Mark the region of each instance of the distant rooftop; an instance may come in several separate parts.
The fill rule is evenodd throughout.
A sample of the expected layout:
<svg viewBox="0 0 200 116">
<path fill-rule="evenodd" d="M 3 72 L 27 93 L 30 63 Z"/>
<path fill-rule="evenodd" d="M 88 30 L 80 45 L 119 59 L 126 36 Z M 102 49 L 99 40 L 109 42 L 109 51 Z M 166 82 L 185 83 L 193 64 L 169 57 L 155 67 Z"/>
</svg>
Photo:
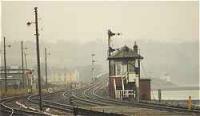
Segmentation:
<svg viewBox="0 0 200 116">
<path fill-rule="evenodd" d="M 137 52 L 130 48 L 125 45 L 126 46 L 124 46 L 118 50 L 115 51 L 115 53 L 114 51 L 112 55 L 107 58 L 109 59 L 124 59 L 128 58 L 139 59 L 143 59 L 143 57 L 137 53 Z"/>
</svg>

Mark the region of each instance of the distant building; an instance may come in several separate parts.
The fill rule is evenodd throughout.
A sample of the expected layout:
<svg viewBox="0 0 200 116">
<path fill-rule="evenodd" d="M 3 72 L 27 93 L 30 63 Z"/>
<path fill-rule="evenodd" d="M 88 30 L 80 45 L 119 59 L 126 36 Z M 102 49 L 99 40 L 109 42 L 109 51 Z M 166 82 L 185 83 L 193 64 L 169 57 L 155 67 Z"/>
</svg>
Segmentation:
<svg viewBox="0 0 200 116">
<path fill-rule="evenodd" d="M 55 73 L 52 78 L 48 81 L 51 83 L 56 84 L 60 84 L 60 85 L 64 84 L 65 85 L 71 83 L 78 83 L 79 81 L 79 72 L 76 70 L 72 70 L 74 71 L 68 71 L 64 73 Z"/>
<path fill-rule="evenodd" d="M 134 99 L 138 100 L 141 99 L 145 100 L 149 100 L 151 99 L 150 92 L 150 79 L 141 79 L 140 76 L 140 60 L 144 59 L 143 58 L 138 52 L 138 47 L 136 43 L 135 44 L 132 49 L 126 46 L 114 51 L 108 58 L 109 62 L 109 84 L 108 86 L 109 90 L 109 94 L 112 98 L 125 99 Z"/>
<path fill-rule="evenodd" d="M 66 83 L 64 82 L 65 78 L 65 75 L 60 73 L 53 73 L 51 77 L 51 78 L 48 79 L 49 82 L 53 84 L 59 84 L 60 85 Z"/>
<path fill-rule="evenodd" d="M 65 76 L 66 80 L 65 78 L 66 82 L 67 83 L 72 83 L 70 82 L 75 83 L 77 83 L 79 80 L 79 72 L 76 70 L 72 71 L 68 71 L 70 72 L 66 73 L 66 78 Z"/>
<path fill-rule="evenodd" d="M 10 67 L 7 67 L 7 86 L 11 88 L 22 88 L 23 86 L 23 82 L 24 82 L 24 86 L 26 87 L 32 83 L 32 70 L 28 69 L 24 69 L 24 80 L 23 80 L 22 76 L 23 72 L 22 74 L 22 69 L 18 67 L 14 66 Z M 1 67 L 0 72 L 1 77 L 0 78 L 0 87 L 3 88 L 5 84 L 5 71 L 4 67 Z"/>
</svg>

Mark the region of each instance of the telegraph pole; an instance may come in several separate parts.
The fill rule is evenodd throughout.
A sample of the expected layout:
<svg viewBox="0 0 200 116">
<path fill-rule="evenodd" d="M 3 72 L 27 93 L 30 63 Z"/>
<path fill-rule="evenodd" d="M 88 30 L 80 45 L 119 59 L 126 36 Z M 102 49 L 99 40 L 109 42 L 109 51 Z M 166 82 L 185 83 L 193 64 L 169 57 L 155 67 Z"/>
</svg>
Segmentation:
<svg viewBox="0 0 200 116">
<path fill-rule="evenodd" d="M 138 56 L 139 54 L 138 63 L 138 81 L 137 94 L 137 100 L 139 103 L 140 99 L 140 88 L 139 90 L 140 84 L 140 50 L 138 48 Z"/>
<path fill-rule="evenodd" d="M 50 55 L 50 52 L 49 54 L 46 47 L 45 49 L 45 71 L 46 83 L 46 87 L 48 90 L 48 55 Z"/>
<path fill-rule="evenodd" d="M 23 86 L 22 84 L 23 88 L 25 88 L 25 84 L 24 71 L 24 55 L 23 48 L 24 50 L 23 45 L 23 41 L 21 41 L 21 58 L 22 62 L 21 60 L 22 66 L 22 78 Z"/>
<path fill-rule="evenodd" d="M 28 53 L 24 52 L 25 64 L 25 69 L 28 69 L 27 58 L 27 54 Z"/>
<path fill-rule="evenodd" d="M 39 103 L 40 109 L 42 112 L 42 103 L 41 88 L 41 79 L 40 64 L 40 57 L 39 44 L 39 40 L 38 25 L 38 12 L 37 7 L 34 8 L 35 12 L 35 23 L 36 37 L 36 45 L 37 57 L 37 61 L 38 75 L 38 80 L 39 94 L 39 98 L 40 102 Z"/>
<path fill-rule="evenodd" d="M 6 47 L 5 36 L 4 39 L 4 68 L 5 82 L 5 92 L 7 95 L 7 72 L 6 59 Z"/>
<path fill-rule="evenodd" d="M 94 58 L 95 54 L 91 54 L 92 58 L 92 80 L 94 80 L 94 62 L 95 62 Z"/>
<path fill-rule="evenodd" d="M 28 69 L 27 56 L 28 55 L 26 50 L 29 48 L 25 47 L 23 53 L 24 51 L 24 55 L 25 65 L 25 69 Z"/>
<path fill-rule="evenodd" d="M 47 48 L 45 48 L 45 71 L 46 83 L 46 88 L 48 88 L 48 84 L 47 75 Z"/>
<path fill-rule="evenodd" d="M 28 27 L 29 26 L 33 23 L 35 24 L 35 28 L 36 34 L 35 33 L 36 37 L 36 45 L 37 59 L 37 67 L 38 77 L 38 81 L 39 95 L 39 103 L 40 111 L 42 111 L 42 103 L 41 88 L 41 79 L 40 64 L 40 58 L 39 43 L 39 39 L 38 24 L 38 12 L 37 7 L 34 7 L 35 17 L 35 22 L 27 22 Z"/>
<path fill-rule="evenodd" d="M 27 70 L 28 71 L 27 56 L 27 54 L 24 50 L 24 56 L 25 62 L 25 66 L 26 72 Z M 30 89 L 30 80 L 27 73 L 27 71 L 26 74 L 25 73 L 27 81 L 28 83 L 27 82 L 28 90 Z M 25 49 L 27 49 L 26 47 Z M 29 92 L 30 91 L 28 91 L 28 92 Z"/>
</svg>

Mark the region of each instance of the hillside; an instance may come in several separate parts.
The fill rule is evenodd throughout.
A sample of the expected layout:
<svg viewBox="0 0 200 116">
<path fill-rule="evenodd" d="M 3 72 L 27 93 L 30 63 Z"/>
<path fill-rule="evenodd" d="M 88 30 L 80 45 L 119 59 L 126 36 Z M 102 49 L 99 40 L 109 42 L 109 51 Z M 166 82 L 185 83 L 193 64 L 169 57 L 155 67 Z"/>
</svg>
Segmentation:
<svg viewBox="0 0 200 116">
<path fill-rule="evenodd" d="M 198 56 L 199 52 L 198 47 L 198 42 L 176 42 L 178 43 L 152 41 L 138 40 L 137 42 L 140 49 L 141 53 L 144 57 L 142 61 L 142 67 L 143 65 L 145 75 L 151 75 L 151 77 L 159 77 L 165 73 L 169 74 L 171 78 L 171 82 L 172 82 L 178 85 L 183 85 L 187 86 L 189 85 L 194 86 L 198 85 L 199 76 L 198 75 L 198 61 L 199 57 Z M 82 71 L 83 80 L 88 80 L 89 76 L 88 77 L 88 72 L 90 72 L 91 68 L 87 66 L 91 65 L 91 54 L 94 53 L 96 54 L 94 58 L 96 60 L 95 64 L 102 68 L 101 69 L 102 72 L 108 72 L 108 61 L 106 60 L 107 52 L 107 47 L 106 40 L 100 39 L 94 41 L 85 43 L 74 42 L 70 41 L 58 41 L 54 43 L 47 42 L 41 41 L 40 44 L 41 64 L 44 64 L 44 47 L 47 47 L 47 50 L 52 54 L 48 58 L 48 68 L 61 69 L 65 68 L 68 69 L 76 68 L 80 69 L 80 74 Z M 12 45 L 12 47 L 7 49 L 7 59 L 8 65 L 21 65 L 20 41 L 16 41 L 8 43 Z M 28 47 L 27 51 L 27 55 L 28 67 L 36 67 L 36 62 L 35 43 L 32 41 L 25 41 L 24 44 L 25 47 Z M 122 43 L 118 43 L 119 46 L 123 46 L 125 44 L 130 47 L 132 47 L 135 41 L 134 39 L 130 41 L 126 41 Z M 156 80 L 157 86 L 161 85 Z M 44 68 L 41 68 L 42 73 L 44 70 Z M 115 48 L 119 48 L 116 45 Z M 86 71 L 86 73 L 83 72 Z"/>
</svg>

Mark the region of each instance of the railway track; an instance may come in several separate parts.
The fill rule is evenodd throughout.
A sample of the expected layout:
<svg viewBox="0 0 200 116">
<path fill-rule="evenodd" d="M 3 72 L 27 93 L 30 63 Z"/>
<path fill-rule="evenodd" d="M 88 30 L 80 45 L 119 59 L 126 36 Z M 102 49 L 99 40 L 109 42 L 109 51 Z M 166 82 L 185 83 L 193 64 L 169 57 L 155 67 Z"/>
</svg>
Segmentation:
<svg viewBox="0 0 200 116">
<path fill-rule="evenodd" d="M 168 104 L 166 106 L 166 104 L 150 103 L 152 102 L 142 101 L 138 102 L 140 103 L 136 102 L 132 102 L 132 103 L 129 101 L 125 101 L 119 100 L 108 98 L 103 97 L 97 94 L 99 89 L 103 87 L 103 86 L 104 85 L 100 84 L 96 86 L 91 93 L 93 97 L 96 97 L 96 99 L 106 102 L 110 102 L 111 100 L 111 103 L 118 103 L 122 105 L 126 104 L 127 105 L 135 107 L 136 106 L 138 107 L 147 108 L 159 110 L 173 112 L 184 112 L 194 114 L 200 115 L 200 109 L 197 109 L 189 110 L 185 107 L 176 106 Z"/>
<path fill-rule="evenodd" d="M 122 114 L 110 113 L 95 111 L 88 109 L 78 107 L 74 104 L 70 104 L 70 102 L 67 103 L 69 104 L 64 103 L 54 102 L 55 101 L 51 98 L 50 100 L 48 97 L 51 97 L 55 95 L 57 96 L 58 95 L 61 100 L 61 96 L 63 95 L 69 99 L 72 97 L 73 97 L 74 100 L 74 98 L 74 97 L 75 96 L 71 95 L 72 91 L 79 91 L 79 90 L 81 91 L 82 89 L 74 89 L 72 90 L 68 90 L 64 92 L 63 91 L 59 91 L 57 92 L 44 95 L 43 94 L 43 99 L 42 101 L 43 107 L 47 107 L 59 110 L 65 112 L 71 113 L 71 115 L 74 114 L 76 115 L 77 114 L 84 116 L 95 116 L 93 115 L 98 116 L 123 116 Z M 32 95 L 34 96 L 29 96 L 29 101 L 35 104 L 39 104 L 38 103 L 39 100 L 37 95 Z M 80 102 L 81 101 L 77 102 L 79 104 Z M 46 98 L 47 96 L 47 100 Z M 75 101 L 73 100 L 73 102 Z"/>
<path fill-rule="evenodd" d="M 88 92 L 88 91 L 92 90 L 90 89 L 96 86 L 94 83 L 93 85 L 91 85 L 87 87 L 83 88 L 72 95 L 73 99 L 74 97 L 73 101 L 76 101 L 77 104 L 81 102 L 83 104 L 93 106 L 108 106 L 109 104 L 102 102 L 99 101 L 94 99 L 95 98 L 92 98 Z"/>
<path fill-rule="evenodd" d="M 73 110 L 73 107 L 68 105 L 57 103 L 59 102 L 50 101 L 43 99 L 42 101 L 43 107 L 43 111 L 40 111 L 38 105 L 38 95 L 27 95 L 23 96 L 18 96 L 1 99 L 0 103 L 1 107 L 1 111 L 0 115 L 7 116 L 38 116 L 43 115 L 41 116 L 48 115 L 55 115 L 51 113 L 50 112 L 45 110 L 50 108 L 54 110 L 57 110 L 57 112 L 63 112 L 61 113 L 57 113 L 60 115 L 67 115 L 72 114 Z M 48 97 L 55 95 L 59 93 L 61 93 L 64 91 L 59 91 L 57 92 L 46 94 L 43 95 L 43 98 Z"/>
<path fill-rule="evenodd" d="M 74 101 L 78 101 L 77 104 L 79 103 L 87 105 L 88 104 L 92 106 L 92 105 L 101 106 L 127 106 L 131 107 L 147 109 L 151 109 L 157 111 L 169 112 L 174 114 L 181 115 L 200 115 L 200 110 L 198 109 L 189 110 L 185 107 L 176 106 L 168 104 L 159 104 L 143 101 L 139 102 L 129 101 L 124 101 L 115 99 L 111 99 L 111 98 L 99 95 L 98 94 L 100 89 L 104 87 L 105 87 L 105 81 L 100 81 L 87 87 L 83 88 L 75 94 L 73 94 Z"/>
<path fill-rule="evenodd" d="M 64 92 L 62 91 L 57 91 L 57 92 L 45 94 L 43 95 L 42 96 L 43 100 L 42 98 L 42 103 L 43 109 L 46 108 L 50 108 L 54 110 L 58 110 L 56 111 L 61 112 L 63 113 L 59 114 L 60 115 L 70 115 L 68 114 L 72 115 L 73 111 L 73 106 L 57 102 L 58 101 L 54 101 L 57 100 L 52 98 L 52 97 L 60 94 Z M 39 96 L 37 95 L 32 95 L 27 98 L 29 102 L 33 103 L 34 104 L 39 104 Z M 59 99 L 61 99 L 60 96 Z"/>
<path fill-rule="evenodd" d="M 39 116 L 46 115 L 42 112 L 36 111 L 29 109 L 27 108 L 29 107 L 23 108 L 19 107 L 21 106 L 14 105 L 17 100 L 22 99 L 27 96 L 13 96 L 15 97 L 10 97 L 2 99 L 1 100 L 0 104 L 1 106 L 1 113 L 6 116 L 6 115 L 11 116 L 15 115 L 16 116 L 16 115 L 19 116 L 27 116 L 27 115 L 31 116 L 34 115 L 32 116 L 37 115 Z M 13 105 L 10 105 L 11 104 Z"/>
<path fill-rule="evenodd" d="M 200 115 L 200 110 L 198 109 L 194 109 L 190 111 L 186 108 L 169 105 L 152 103 L 144 101 L 139 102 L 116 100 L 118 99 L 112 99 L 108 97 L 103 96 L 99 94 L 102 89 L 106 86 L 105 83 L 106 80 L 102 81 L 98 81 L 94 83 L 87 86 L 81 88 L 77 88 L 70 90 L 61 90 L 53 93 L 43 94 L 43 101 L 42 99 L 43 108 L 50 108 L 57 111 L 62 112 L 62 114 L 68 115 L 67 114 L 67 113 L 72 115 L 75 114 L 86 115 L 105 116 L 109 116 L 126 115 L 124 112 L 124 114 L 120 112 L 109 112 L 96 111 L 89 109 L 81 107 L 81 106 L 98 107 L 98 106 L 103 107 L 107 107 L 113 106 L 120 107 L 122 106 L 136 108 L 144 108 L 141 110 L 151 109 L 156 112 L 165 112 L 180 115 L 184 114 L 197 116 Z M 33 104 L 37 105 L 39 101 L 39 99 L 37 95 L 31 95 L 27 96 L 17 96 L 3 99 L 2 98 L 0 102 L 2 113 L 3 111 L 3 115 L 10 116 L 15 115 L 19 116 L 44 115 L 51 115 L 50 113 L 43 111 L 45 112 L 40 112 L 38 107 L 32 108 L 34 107 L 29 107 Z M 19 108 L 20 103 L 25 106 L 23 108 Z M 21 100 L 23 101 L 25 99 L 28 101 L 24 102 L 20 102 Z"/>
</svg>

